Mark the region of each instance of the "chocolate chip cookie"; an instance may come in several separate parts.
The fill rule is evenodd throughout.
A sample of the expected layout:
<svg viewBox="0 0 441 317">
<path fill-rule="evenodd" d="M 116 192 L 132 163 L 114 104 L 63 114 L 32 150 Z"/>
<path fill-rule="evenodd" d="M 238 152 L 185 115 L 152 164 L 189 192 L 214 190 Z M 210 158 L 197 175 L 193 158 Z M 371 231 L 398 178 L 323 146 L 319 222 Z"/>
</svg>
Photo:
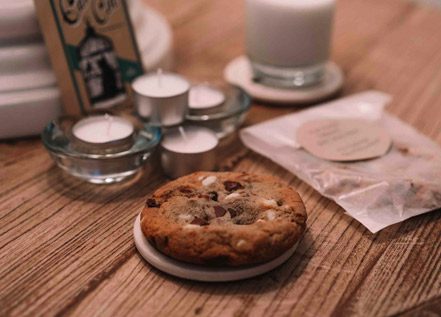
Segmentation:
<svg viewBox="0 0 441 317">
<path fill-rule="evenodd" d="M 196 264 L 236 266 L 262 263 L 281 255 L 299 241 L 305 229 L 306 216 L 305 207 L 298 193 L 273 177 L 243 173 L 223 172 L 198 172 L 178 179 L 167 184 L 157 190 L 146 200 L 146 205 L 141 214 L 141 227 L 144 234 L 152 245 L 165 254 L 179 260 Z"/>
</svg>

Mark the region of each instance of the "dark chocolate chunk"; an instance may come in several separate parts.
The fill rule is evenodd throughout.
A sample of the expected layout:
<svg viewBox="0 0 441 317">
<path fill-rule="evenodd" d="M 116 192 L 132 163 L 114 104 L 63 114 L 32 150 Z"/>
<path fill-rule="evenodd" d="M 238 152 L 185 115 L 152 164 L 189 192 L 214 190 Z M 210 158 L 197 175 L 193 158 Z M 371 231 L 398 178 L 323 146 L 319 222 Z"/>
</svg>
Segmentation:
<svg viewBox="0 0 441 317">
<path fill-rule="evenodd" d="M 230 213 L 231 218 L 233 218 L 237 216 L 237 212 L 236 210 L 232 208 L 228 208 L 228 212 Z"/>
<path fill-rule="evenodd" d="M 197 217 L 195 217 L 191 223 L 192 224 L 196 225 L 205 226 L 209 224 L 209 223 L 204 220 Z"/>
<path fill-rule="evenodd" d="M 216 217 L 221 217 L 225 215 L 226 214 L 226 210 L 223 207 L 219 206 L 215 206 L 213 207 L 215 212 Z"/>
<path fill-rule="evenodd" d="M 214 201 L 218 201 L 218 193 L 213 191 L 212 192 L 208 192 L 210 193 L 208 194 L 210 199 Z"/>
<path fill-rule="evenodd" d="M 235 191 L 244 187 L 238 182 L 232 181 L 225 181 L 224 184 L 225 189 L 230 192 L 233 191 Z"/>
<path fill-rule="evenodd" d="M 191 188 L 187 187 L 180 187 L 179 190 L 181 193 L 188 194 L 192 193 L 193 191 Z"/>
<path fill-rule="evenodd" d="M 160 205 L 155 199 L 151 198 L 150 198 L 148 199 L 147 199 L 146 203 L 149 208 L 156 208 L 160 207 Z"/>
</svg>

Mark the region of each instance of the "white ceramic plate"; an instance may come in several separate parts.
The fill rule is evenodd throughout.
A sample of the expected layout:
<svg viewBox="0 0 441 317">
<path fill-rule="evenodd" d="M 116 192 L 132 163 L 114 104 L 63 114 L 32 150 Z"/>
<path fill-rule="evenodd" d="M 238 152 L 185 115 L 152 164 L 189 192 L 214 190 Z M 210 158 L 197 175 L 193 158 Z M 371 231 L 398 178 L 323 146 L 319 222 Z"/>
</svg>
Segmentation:
<svg viewBox="0 0 441 317">
<path fill-rule="evenodd" d="M 38 43 L 20 44 L 0 47 L 0 92 L 9 92 L 27 89 L 32 89 L 55 86 L 56 84 L 56 79 L 51 67 L 47 50 L 43 42 Z"/>
<path fill-rule="evenodd" d="M 61 110 L 60 103 L 60 94 L 57 87 L 46 88 L 18 91 L 10 93 L 0 93 L 0 138 L 20 137 L 40 134 L 48 122 L 60 115 Z"/>
<path fill-rule="evenodd" d="M 342 87 L 344 79 L 341 69 L 334 62 L 329 62 L 326 66 L 326 73 L 322 83 L 317 85 L 304 88 L 286 89 L 280 89 L 257 83 L 252 80 L 252 70 L 247 56 L 240 56 L 229 63 L 224 71 L 224 78 L 231 84 L 236 85 L 244 89 L 249 95 L 255 99 L 281 105 L 289 105 L 307 103 L 321 100 L 336 93 Z"/>
<path fill-rule="evenodd" d="M 152 246 L 143 235 L 140 224 L 140 214 L 135 218 L 134 227 L 134 238 L 136 247 L 144 259 L 153 266 L 164 272 L 181 278 L 199 281 L 210 282 L 220 282 L 233 281 L 245 279 L 260 275 L 270 271 L 281 265 L 291 257 L 297 248 L 297 244 L 280 256 L 269 262 L 259 265 L 236 268 L 226 267 L 211 267 L 191 264 L 175 260 L 161 253 Z"/>
<path fill-rule="evenodd" d="M 34 4 L 32 0 L 0 0 L 0 44 L 13 43 L 19 41 L 40 38 L 40 33 L 35 10 Z"/>
<path fill-rule="evenodd" d="M 45 45 L 43 42 L 24 44 L 5 46 L 0 46 L 0 75 L 28 72 L 35 70 L 39 70 L 43 69 L 50 70 L 51 66 L 48 53 Z"/>
<path fill-rule="evenodd" d="M 56 85 L 56 77 L 51 69 L 43 69 L 41 70 L 36 70 L 32 72 L 28 72 L 12 74 L 0 74 L 0 93 L 14 93 L 21 94 L 22 90 L 46 88 L 52 87 Z"/>
</svg>

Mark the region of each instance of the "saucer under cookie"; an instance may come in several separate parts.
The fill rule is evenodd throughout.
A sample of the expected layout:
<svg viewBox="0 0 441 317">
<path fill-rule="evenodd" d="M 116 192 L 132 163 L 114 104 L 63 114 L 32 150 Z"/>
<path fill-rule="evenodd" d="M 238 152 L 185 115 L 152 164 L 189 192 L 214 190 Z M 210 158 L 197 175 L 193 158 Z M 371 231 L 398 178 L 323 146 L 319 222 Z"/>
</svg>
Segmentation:
<svg viewBox="0 0 441 317">
<path fill-rule="evenodd" d="M 156 268 L 171 275 L 186 279 L 208 282 L 220 282 L 233 281 L 245 279 L 260 275 L 270 271 L 287 261 L 293 254 L 297 247 L 298 243 L 278 257 L 268 262 L 258 265 L 235 268 L 229 267 L 212 267 L 187 263 L 175 260 L 163 254 L 154 248 L 147 240 L 142 232 L 140 222 L 140 214 L 135 218 L 134 227 L 134 238 L 136 247 L 144 259 Z"/>
</svg>

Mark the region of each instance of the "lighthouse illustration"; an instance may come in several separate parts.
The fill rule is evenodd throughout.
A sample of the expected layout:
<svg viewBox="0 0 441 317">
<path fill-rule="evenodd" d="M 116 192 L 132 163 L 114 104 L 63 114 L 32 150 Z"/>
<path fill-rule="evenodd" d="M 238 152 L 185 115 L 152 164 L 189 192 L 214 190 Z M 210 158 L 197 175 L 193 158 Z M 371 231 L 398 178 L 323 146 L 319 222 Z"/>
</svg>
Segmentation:
<svg viewBox="0 0 441 317">
<path fill-rule="evenodd" d="M 125 90 L 120 69 L 118 64 L 118 60 L 111 40 L 107 37 L 96 33 L 95 29 L 88 23 L 86 23 L 85 35 L 77 47 L 77 54 L 79 62 L 79 66 L 86 88 L 91 106 L 97 109 L 108 108 L 124 101 L 126 97 Z"/>
</svg>

